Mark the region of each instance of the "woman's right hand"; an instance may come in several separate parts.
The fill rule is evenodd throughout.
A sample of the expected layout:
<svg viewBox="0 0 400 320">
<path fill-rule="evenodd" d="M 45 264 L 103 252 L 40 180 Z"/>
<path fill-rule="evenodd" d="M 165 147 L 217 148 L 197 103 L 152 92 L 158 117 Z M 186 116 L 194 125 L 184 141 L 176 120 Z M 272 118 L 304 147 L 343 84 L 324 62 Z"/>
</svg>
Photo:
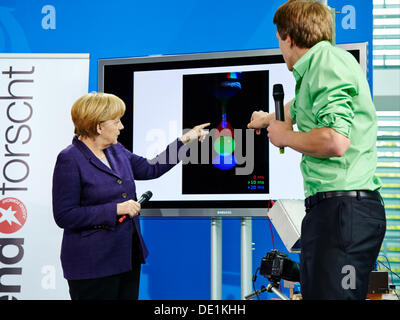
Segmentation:
<svg viewBox="0 0 400 320">
<path fill-rule="evenodd" d="M 117 205 L 117 215 L 129 215 L 131 218 L 135 216 L 140 212 L 141 208 L 141 204 L 133 200 L 129 200 L 121 203 L 119 203 Z"/>
<path fill-rule="evenodd" d="M 209 123 L 204 123 L 200 125 L 198 125 L 196 126 L 189 131 L 181 137 L 180 138 L 181 141 L 185 144 L 191 141 L 196 140 L 203 142 L 205 138 L 209 133 L 210 132 L 206 129 L 203 129 L 211 124 Z"/>
</svg>

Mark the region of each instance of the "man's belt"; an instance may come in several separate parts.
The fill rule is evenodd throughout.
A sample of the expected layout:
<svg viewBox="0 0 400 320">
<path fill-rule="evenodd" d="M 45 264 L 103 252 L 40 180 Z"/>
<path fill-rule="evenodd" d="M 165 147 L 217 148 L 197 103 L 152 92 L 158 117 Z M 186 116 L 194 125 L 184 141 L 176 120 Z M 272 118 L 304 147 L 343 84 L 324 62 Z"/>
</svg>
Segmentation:
<svg viewBox="0 0 400 320">
<path fill-rule="evenodd" d="M 316 194 L 305 199 L 305 205 L 307 209 L 309 209 L 321 201 L 327 199 L 337 197 L 351 197 L 359 199 L 359 200 L 364 199 L 368 199 L 377 201 L 383 203 L 382 199 L 379 192 L 377 191 L 351 190 L 353 191 L 338 191 L 322 192 L 316 193 Z"/>
</svg>

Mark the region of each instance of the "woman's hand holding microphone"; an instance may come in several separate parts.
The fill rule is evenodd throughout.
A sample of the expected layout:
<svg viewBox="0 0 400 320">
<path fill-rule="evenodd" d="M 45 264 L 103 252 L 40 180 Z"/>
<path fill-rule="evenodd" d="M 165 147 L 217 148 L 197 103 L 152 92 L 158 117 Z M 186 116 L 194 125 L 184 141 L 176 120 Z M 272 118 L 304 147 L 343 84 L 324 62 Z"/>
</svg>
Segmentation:
<svg viewBox="0 0 400 320">
<path fill-rule="evenodd" d="M 118 220 L 121 222 L 125 219 L 125 215 L 129 215 L 130 218 L 134 218 L 133 217 L 138 215 L 141 209 L 141 205 L 140 203 L 133 200 L 130 200 L 117 204 L 117 215 L 119 216 L 123 216 Z"/>
</svg>

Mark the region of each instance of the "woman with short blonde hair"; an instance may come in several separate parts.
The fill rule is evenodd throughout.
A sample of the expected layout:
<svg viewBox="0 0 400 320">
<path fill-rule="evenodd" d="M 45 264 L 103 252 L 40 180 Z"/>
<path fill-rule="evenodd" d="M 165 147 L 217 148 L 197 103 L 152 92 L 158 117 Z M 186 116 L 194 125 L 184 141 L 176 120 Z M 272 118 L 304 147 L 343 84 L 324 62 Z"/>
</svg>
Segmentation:
<svg viewBox="0 0 400 320">
<path fill-rule="evenodd" d="M 209 123 L 197 126 L 170 144 L 155 160 L 149 160 L 132 153 L 116 141 L 123 127 L 121 119 L 125 111 L 125 103 L 115 95 L 104 93 L 89 93 L 79 98 L 72 106 L 71 113 L 75 135 L 71 145 L 61 151 L 57 158 L 53 176 L 53 213 L 55 221 L 60 228 L 64 229 L 61 252 L 61 259 L 64 275 L 68 282 L 71 299 L 75 300 L 90 299 L 138 299 L 141 264 L 145 262 L 148 252 L 141 234 L 138 216 L 141 206 L 137 200 L 135 180 L 146 180 L 158 178 L 174 167 L 178 163 L 169 163 L 168 153 L 179 153 L 180 148 L 186 143 L 192 140 L 203 140 L 207 133 L 204 129 Z M 157 159 L 167 159 L 167 163 L 161 161 Z"/>
<path fill-rule="evenodd" d="M 112 94 L 92 92 L 84 95 L 77 100 L 73 105 L 71 111 L 71 115 L 75 128 L 75 134 L 79 136 L 93 137 L 98 134 L 97 131 L 97 125 L 108 120 L 118 118 L 116 117 L 122 118 L 125 112 L 126 108 L 125 104 L 122 99 Z"/>
</svg>

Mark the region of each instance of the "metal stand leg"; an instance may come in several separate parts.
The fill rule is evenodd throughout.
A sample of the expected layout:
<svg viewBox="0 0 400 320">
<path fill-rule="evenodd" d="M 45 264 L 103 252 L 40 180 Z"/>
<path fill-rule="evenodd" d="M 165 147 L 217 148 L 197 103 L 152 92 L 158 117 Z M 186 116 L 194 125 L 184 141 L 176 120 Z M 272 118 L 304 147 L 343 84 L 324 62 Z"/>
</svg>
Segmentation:
<svg viewBox="0 0 400 320">
<path fill-rule="evenodd" d="M 267 288 L 267 291 L 270 292 L 274 292 L 277 296 L 283 300 L 289 300 L 289 298 L 278 290 L 276 284 L 269 284 Z"/>
<path fill-rule="evenodd" d="M 246 300 L 250 300 L 258 296 L 263 292 L 267 291 L 268 292 L 272 292 L 276 294 L 277 296 L 283 300 L 290 300 L 287 296 L 280 292 L 277 288 L 278 288 L 278 284 L 272 283 L 270 283 L 267 287 L 263 286 L 262 285 L 261 289 L 254 292 L 250 294 L 245 297 Z"/>
<path fill-rule="evenodd" d="M 222 217 L 212 217 L 211 220 L 211 300 L 222 300 Z"/>
<path fill-rule="evenodd" d="M 244 301 L 246 296 L 252 292 L 252 217 L 242 217 L 241 220 L 241 299 Z"/>
</svg>

